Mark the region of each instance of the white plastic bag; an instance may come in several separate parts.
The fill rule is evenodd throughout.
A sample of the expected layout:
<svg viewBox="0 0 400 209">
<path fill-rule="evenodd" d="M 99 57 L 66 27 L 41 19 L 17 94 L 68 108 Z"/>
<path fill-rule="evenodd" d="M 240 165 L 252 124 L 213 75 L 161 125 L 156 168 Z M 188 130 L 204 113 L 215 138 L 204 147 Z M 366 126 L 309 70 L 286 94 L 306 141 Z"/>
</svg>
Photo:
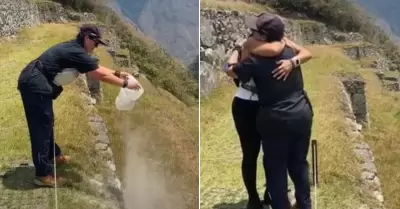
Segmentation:
<svg viewBox="0 0 400 209">
<path fill-rule="evenodd" d="M 62 86 L 67 85 L 71 83 L 78 78 L 80 74 L 79 73 L 76 68 L 66 68 L 61 71 L 61 72 L 56 75 L 53 81 L 54 84 L 58 86 Z"/>
<path fill-rule="evenodd" d="M 116 99 L 115 102 L 116 108 L 119 110 L 128 111 L 133 109 L 135 105 L 137 100 L 141 97 L 144 91 L 143 87 L 140 87 L 142 88 L 138 90 L 134 90 L 126 88 L 121 88 L 119 94 Z M 137 81 L 133 76 L 129 76 L 128 79 L 128 83 L 134 82 L 138 82 Z"/>
</svg>

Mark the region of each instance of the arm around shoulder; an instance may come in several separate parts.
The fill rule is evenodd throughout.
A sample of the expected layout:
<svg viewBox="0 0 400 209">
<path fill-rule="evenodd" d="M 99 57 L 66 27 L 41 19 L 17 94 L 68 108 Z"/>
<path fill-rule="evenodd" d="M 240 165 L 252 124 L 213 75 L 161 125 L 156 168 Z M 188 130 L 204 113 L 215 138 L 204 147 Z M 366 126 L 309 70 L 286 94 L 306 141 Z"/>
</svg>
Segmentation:
<svg viewBox="0 0 400 209">
<path fill-rule="evenodd" d="M 295 56 L 300 62 L 302 64 L 312 59 L 312 54 L 309 50 L 302 46 L 297 44 L 289 39 L 288 38 L 284 38 L 286 45 L 292 48 L 293 48 L 297 55 Z"/>
<path fill-rule="evenodd" d="M 284 42 L 282 41 L 268 42 L 264 42 L 252 39 L 248 39 L 250 40 L 247 43 L 247 47 L 250 51 L 253 54 L 266 57 L 274 57 L 279 55 L 283 50 L 285 46 Z"/>
</svg>

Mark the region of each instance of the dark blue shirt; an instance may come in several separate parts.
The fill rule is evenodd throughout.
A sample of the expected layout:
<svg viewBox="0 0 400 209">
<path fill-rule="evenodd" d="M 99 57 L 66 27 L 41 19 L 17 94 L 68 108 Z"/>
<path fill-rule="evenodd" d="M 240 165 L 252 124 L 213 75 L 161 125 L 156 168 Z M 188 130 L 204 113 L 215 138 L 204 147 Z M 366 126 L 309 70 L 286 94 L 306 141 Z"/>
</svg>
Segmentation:
<svg viewBox="0 0 400 209">
<path fill-rule="evenodd" d="M 285 47 L 281 54 L 275 57 L 265 57 L 253 55 L 243 61 L 234 68 L 234 71 L 237 75 L 240 81 L 247 82 L 252 78 L 253 78 L 256 85 L 257 93 L 258 91 L 259 102 L 261 106 L 267 108 L 273 112 L 279 114 L 281 119 L 287 119 L 295 117 L 299 114 L 298 113 L 311 106 L 305 91 L 304 92 L 304 87 L 302 73 L 300 67 L 294 68 L 288 76 L 286 81 L 278 80 L 273 77 L 272 71 L 278 67 L 277 61 L 285 59 L 291 59 L 296 55 L 294 50 L 288 47 Z"/>
<path fill-rule="evenodd" d="M 73 40 L 65 42 L 56 45 L 50 48 L 46 51 L 38 58 L 42 63 L 44 67 L 45 72 L 49 77 L 51 81 L 57 73 L 61 72 L 62 69 L 67 68 L 73 68 L 77 69 L 81 73 L 86 73 L 90 71 L 98 69 L 97 61 L 90 56 L 84 49 L 82 45 L 76 40 Z"/>
<path fill-rule="evenodd" d="M 23 71 L 22 71 L 18 81 L 18 89 L 23 90 L 27 90 L 33 92 L 50 95 L 57 97 L 62 92 L 62 86 L 55 86 L 52 82 L 56 75 L 66 68 L 74 68 L 81 73 L 86 73 L 95 70 L 99 67 L 96 59 L 95 59 L 86 52 L 82 44 L 77 40 L 71 40 L 53 46 L 44 52 L 34 61 L 28 64 Z"/>
</svg>

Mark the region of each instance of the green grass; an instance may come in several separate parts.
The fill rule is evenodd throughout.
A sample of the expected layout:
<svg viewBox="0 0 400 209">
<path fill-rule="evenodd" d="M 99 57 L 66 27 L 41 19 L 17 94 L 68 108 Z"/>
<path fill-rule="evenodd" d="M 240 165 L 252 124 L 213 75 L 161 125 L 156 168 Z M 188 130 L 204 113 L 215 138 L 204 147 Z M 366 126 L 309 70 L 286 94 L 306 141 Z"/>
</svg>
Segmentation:
<svg viewBox="0 0 400 209">
<path fill-rule="evenodd" d="M 398 180 L 400 177 L 399 173 L 400 163 L 398 160 L 398 156 L 400 156 L 400 146 L 398 142 L 398 137 L 400 133 L 400 107 L 397 105 L 400 98 L 399 93 L 393 92 L 389 92 L 381 87 L 379 79 L 370 72 L 372 71 L 364 71 L 363 76 L 366 79 L 367 83 L 366 89 L 368 106 L 370 117 L 371 125 L 370 129 L 365 132 L 365 139 L 372 149 L 379 174 L 378 173 L 380 179 L 386 206 L 387 208 L 392 209 L 398 208 L 400 204 L 400 184 Z"/>
<path fill-rule="evenodd" d="M 126 172 L 124 169 L 129 162 L 126 155 L 130 150 L 126 148 L 128 142 L 125 140 L 135 140 L 135 138 L 130 139 L 126 134 L 132 135 L 139 130 L 146 133 L 140 136 L 145 138 L 145 142 L 140 147 L 142 156 L 163 164 L 163 172 L 170 176 L 170 186 L 173 185 L 174 189 L 179 188 L 182 195 L 188 208 L 195 208 L 198 204 L 197 200 L 198 194 L 198 105 L 188 106 L 170 93 L 160 88 L 155 86 L 142 76 L 139 80 L 144 88 L 145 92 L 132 112 L 120 112 L 115 109 L 115 99 L 119 92 L 119 88 L 115 88 L 109 85 L 103 85 L 104 97 L 103 103 L 98 106 L 100 115 L 104 118 L 108 126 L 108 134 L 112 142 L 112 147 L 118 175 L 121 179 L 125 179 Z M 107 59 L 100 60 L 101 64 L 112 69 L 119 69 L 112 60 L 103 55 L 106 51 L 100 51 L 99 55 Z M 132 72 L 136 69 L 122 68 L 128 72 Z"/>
<path fill-rule="evenodd" d="M 148 81 L 142 78 L 140 81 L 146 91 L 140 101 L 132 112 L 119 112 L 115 109 L 114 104 L 115 98 L 118 93 L 118 89 L 112 89 L 108 86 L 104 86 L 104 101 L 99 108 L 101 116 L 107 121 L 109 131 L 109 135 L 113 142 L 112 148 L 116 162 L 117 170 L 119 176 L 124 180 L 126 173 L 123 168 L 129 163 L 129 159 L 126 159 L 126 153 L 130 151 L 126 148 L 127 140 L 141 140 L 136 138 L 129 139 L 125 135 L 134 135 L 138 130 L 147 133 L 139 136 L 145 141 L 140 147 L 140 155 L 160 163 L 162 166 L 166 175 L 173 176 L 169 183 L 179 187 L 186 201 L 187 207 L 190 208 L 197 206 L 198 176 L 198 160 L 197 156 L 198 144 L 198 124 L 197 107 L 189 107 L 164 90 L 156 88 Z"/>
<path fill-rule="evenodd" d="M 385 71 L 384 73 L 386 77 L 398 78 L 399 76 L 399 72 L 397 71 Z"/>
<path fill-rule="evenodd" d="M 208 8 L 217 9 L 229 10 L 247 12 L 257 13 L 266 12 L 275 12 L 272 8 L 265 5 L 259 4 L 254 3 L 250 4 L 246 2 L 241 1 L 221 0 L 200 0 L 200 5 L 202 9 Z"/>
<path fill-rule="evenodd" d="M 317 46 L 310 47 L 314 55 L 313 59 L 303 66 L 305 86 L 313 104 L 315 115 L 312 138 L 318 140 L 319 164 L 319 173 L 320 185 L 318 191 L 318 208 L 333 209 L 339 208 L 348 209 L 356 208 L 364 199 L 358 193 L 360 171 L 357 167 L 357 163 L 350 148 L 351 144 L 345 132 L 344 115 L 340 108 L 339 82 L 333 74 L 340 71 L 345 72 L 357 71 L 358 63 L 345 56 L 339 47 Z M 222 201 L 232 201 L 221 193 L 213 196 L 210 191 L 219 187 L 228 194 L 232 191 L 239 191 L 243 192 L 244 188 L 241 177 L 240 171 L 241 153 L 238 139 L 231 116 L 231 101 L 235 91 L 233 84 L 223 86 L 215 91 L 208 100 L 202 100 L 201 109 L 201 168 L 200 172 L 201 180 L 200 190 L 202 198 L 202 205 L 204 209 L 211 208 Z M 260 160 L 258 175 L 260 194 L 263 193 L 262 186 L 264 179 Z M 383 174 L 382 182 L 387 187 L 394 185 L 394 180 L 385 179 Z M 395 201 L 396 197 L 387 192 L 391 189 L 384 189 L 386 199 Z M 379 106 L 372 103 L 370 106 L 372 114 L 378 112 Z M 399 153 L 396 151 L 385 152 L 393 158 Z M 387 168 L 391 168 L 394 173 L 396 167 L 383 164 Z M 377 152 L 376 156 L 382 155 L 385 153 Z M 369 75 L 374 73 L 361 71 Z M 382 166 L 378 160 L 378 168 Z M 247 197 L 243 195 L 243 200 Z"/>
</svg>

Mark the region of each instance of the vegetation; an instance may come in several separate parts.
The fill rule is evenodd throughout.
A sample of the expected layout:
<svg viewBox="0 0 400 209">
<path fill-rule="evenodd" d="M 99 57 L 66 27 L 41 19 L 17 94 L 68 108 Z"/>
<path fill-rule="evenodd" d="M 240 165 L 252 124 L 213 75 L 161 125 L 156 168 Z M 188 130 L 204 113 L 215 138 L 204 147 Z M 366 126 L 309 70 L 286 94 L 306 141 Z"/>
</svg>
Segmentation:
<svg viewBox="0 0 400 209">
<path fill-rule="evenodd" d="M 207 7 L 259 13 L 261 12 L 288 13 L 298 12 L 307 15 L 310 19 L 318 20 L 330 26 L 343 31 L 354 32 L 359 32 L 364 36 L 366 40 L 374 44 L 377 48 L 381 50 L 383 55 L 390 59 L 392 63 L 390 67 L 394 70 L 400 70 L 400 51 L 397 45 L 383 29 L 376 25 L 374 19 L 366 14 L 367 13 L 352 1 L 344 0 L 267 0 L 242 0 L 238 1 L 226 0 L 218 0 L 214 1 L 208 0 L 202 0 L 201 3 L 202 9 Z"/>
<path fill-rule="evenodd" d="M 147 79 L 138 78 L 144 87 L 145 93 L 133 111 L 129 112 L 120 112 L 114 108 L 115 98 L 119 91 L 119 89 L 109 85 L 103 85 L 104 97 L 104 101 L 98 107 L 100 115 L 105 119 L 108 129 L 108 134 L 112 142 L 112 147 L 118 175 L 123 180 L 130 173 L 124 169 L 130 160 L 129 153 L 135 151 L 127 148 L 131 141 L 137 141 L 140 146 L 134 150 L 138 150 L 139 156 L 148 159 L 152 159 L 156 164 L 160 164 L 163 173 L 170 178 L 168 184 L 173 185 L 171 191 L 176 190 L 184 197 L 187 208 L 195 208 L 198 204 L 197 200 L 198 194 L 198 169 L 197 165 L 198 159 L 198 106 L 189 107 L 168 92 L 151 84 Z M 115 69 L 119 69 L 111 59 L 103 59 L 101 64 Z M 139 130 L 145 133 L 133 137 Z M 102 54 L 106 51 L 100 51 L 101 57 L 106 57 Z"/>
<path fill-rule="evenodd" d="M 67 7 L 72 7 L 74 10 L 84 12 L 92 12 L 103 22 L 107 25 L 114 27 L 119 38 L 126 43 L 131 55 L 131 62 L 139 67 L 141 71 L 145 73 L 148 78 L 153 84 L 161 87 L 170 92 L 187 104 L 193 105 L 197 105 L 198 95 L 198 84 L 185 66 L 170 56 L 160 47 L 150 39 L 139 33 L 130 25 L 123 20 L 116 12 L 104 4 L 104 0 L 52 0 L 62 4 Z"/>
<path fill-rule="evenodd" d="M 252 12 L 256 13 L 267 12 L 274 12 L 274 9 L 264 4 L 254 3 L 250 4 L 245 1 L 241 1 L 223 0 L 200 0 L 200 5 L 202 9 L 207 8 L 224 9 L 237 11 Z"/>
<path fill-rule="evenodd" d="M 373 18 L 372 18 L 364 11 L 352 1 L 344 0 L 298 0 L 294 1 L 290 0 L 272 0 L 267 3 L 279 11 L 296 11 L 307 15 L 308 17 L 319 20 L 329 25 L 337 28 L 340 30 L 352 32 L 359 32 L 370 42 L 377 46 L 383 51 L 383 55 L 387 56 L 392 61 L 394 65 L 390 66 L 395 70 L 400 70 L 400 51 L 397 45 L 393 42 L 388 34 L 376 24 Z M 259 0 L 259 2 L 265 2 L 267 1 Z"/>
</svg>

